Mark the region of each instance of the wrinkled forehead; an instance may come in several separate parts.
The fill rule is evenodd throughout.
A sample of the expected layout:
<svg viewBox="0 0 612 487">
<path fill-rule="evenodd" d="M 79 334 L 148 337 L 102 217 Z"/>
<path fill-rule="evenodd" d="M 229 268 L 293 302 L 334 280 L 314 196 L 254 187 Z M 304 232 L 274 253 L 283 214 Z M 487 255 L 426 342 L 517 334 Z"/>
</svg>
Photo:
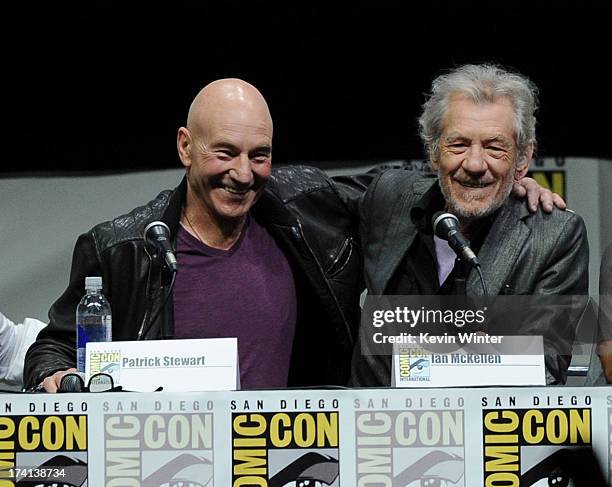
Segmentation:
<svg viewBox="0 0 612 487">
<path fill-rule="evenodd" d="M 443 133 L 466 130 L 486 132 L 516 139 L 516 132 L 513 102 L 508 97 L 500 96 L 491 101 L 487 100 L 476 101 L 467 95 L 459 94 L 450 98 L 446 112 L 443 118 L 441 128 Z"/>
<path fill-rule="evenodd" d="M 218 103 L 202 105 L 198 111 L 191 119 L 192 123 L 190 129 L 197 134 L 208 138 L 221 132 L 238 136 L 242 135 L 256 137 L 265 138 L 271 141 L 273 133 L 273 125 L 267 106 L 256 103 L 237 103 L 233 100 L 229 100 L 224 103 Z"/>
<path fill-rule="evenodd" d="M 220 147 L 227 147 L 242 151 L 251 151 L 255 149 L 265 149 L 270 151 L 272 147 L 272 132 L 268 124 L 262 123 L 254 123 L 248 120 L 225 120 L 217 119 L 212 121 L 204 131 L 196 138 L 207 148 L 213 150 Z"/>
</svg>

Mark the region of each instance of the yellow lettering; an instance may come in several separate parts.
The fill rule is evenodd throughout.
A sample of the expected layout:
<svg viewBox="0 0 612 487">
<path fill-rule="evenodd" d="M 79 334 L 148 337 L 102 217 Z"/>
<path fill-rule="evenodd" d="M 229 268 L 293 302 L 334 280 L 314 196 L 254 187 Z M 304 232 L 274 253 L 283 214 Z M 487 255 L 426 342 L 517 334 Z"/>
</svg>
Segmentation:
<svg viewBox="0 0 612 487">
<path fill-rule="evenodd" d="M 506 410 L 501 412 L 497 411 L 493 411 L 486 414 L 484 421 L 485 426 L 491 431 L 501 433 L 509 433 L 515 431 L 519 424 L 518 414 L 515 412 Z"/>
<path fill-rule="evenodd" d="M 523 436 L 528 443 L 535 444 L 540 443 L 544 438 L 545 431 L 542 426 L 544 423 L 544 417 L 542 411 L 538 410 L 530 410 L 525 413 L 523 420 Z M 541 426 L 534 426 L 539 425 Z"/>
<path fill-rule="evenodd" d="M 265 417 L 260 414 L 253 414 L 247 415 L 243 414 L 235 417 L 233 423 L 234 431 L 241 436 L 261 436 L 265 432 L 266 426 L 266 422 Z M 244 423 L 255 423 L 255 426 L 248 426 Z"/>
<path fill-rule="evenodd" d="M 546 429 L 548 440 L 554 444 L 561 444 L 568 438 L 568 422 L 567 417 L 564 413 L 564 411 L 558 410 L 552 410 L 548 415 L 546 421 Z M 554 421 L 558 419 L 558 422 Z"/>
<path fill-rule="evenodd" d="M 325 413 L 317 413 L 317 447 L 338 447 L 338 413 L 332 413 L 329 415 Z"/>
<path fill-rule="evenodd" d="M 487 458 L 491 457 L 491 460 L 486 459 L 485 468 L 485 472 L 498 472 L 519 471 L 519 465 L 518 446 L 500 445 L 493 446 L 485 446 L 485 455 Z"/>
<path fill-rule="evenodd" d="M 267 487 L 267 482 L 264 478 L 260 477 L 249 476 L 247 477 L 242 477 L 233 482 L 233 487 L 239 487 L 244 485 L 249 487 L 256 486 L 263 487 Z"/>
<path fill-rule="evenodd" d="M 305 413 L 301 413 L 296 416 L 294 426 L 294 435 L 295 443 L 300 447 L 309 447 L 313 445 L 316 439 L 316 426 L 315 421 L 312 415 Z"/>
<path fill-rule="evenodd" d="M 500 473 L 495 473 L 487 477 L 485 483 L 485 487 L 519 487 L 519 479 L 517 475 L 509 472 L 498 472 Z"/>
<path fill-rule="evenodd" d="M 27 416 L 22 418 L 19 424 L 18 430 L 19 444 L 25 450 L 35 450 L 40 443 L 40 434 L 34 431 L 39 431 L 40 427 L 38 419 L 32 416 Z"/>
<path fill-rule="evenodd" d="M 66 450 L 87 450 L 87 417 L 83 415 L 75 418 L 74 416 L 68 416 L 66 419 Z M 78 423 L 76 422 L 78 417 Z"/>
<path fill-rule="evenodd" d="M 42 438 L 43 446 L 48 450 L 54 451 L 59 450 L 63 447 L 65 431 L 63 422 L 60 417 L 50 416 L 43 421 Z"/>
<path fill-rule="evenodd" d="M 234 475 L 265 475 L 267 471 L 266 464 L 266 449 L 253 449 L 251 450 L 234 450 L 233 456 L 234 460 L 244 462 L 233 466 L 233 471 Z"/>
<path fill-rule="evenodd" d="M 266 437 L 261 437 L 259 438 L 234 438 L 233 443 L 234 447 L 239 448 L 266 447 Z"/>
<path fill-rule="evenodd" d="M 573 445 L 578 443 L 578 436 L 583 443 L 591 444 L 591 413 L 590 409 L 585 409 L 581 411 L 572 408 L 569 413 L 570 425 L 571 425 L 570 436 L 570 441 Z"/>
<path fill-rule="evenodd" d="M 14 450 L 14 441 L 5 441 L 14 435 L 15 429 L 15 425 L 13 420 L 9 417 L 0 417 L 0 441 L 0 450 Z"/>
<path fill-rule="evenodd" d="M 271 420 L 270 431 L 270 437 L 273 445 L 280 448 L 286 447 L 290 444 L 292 439 L 291 426 L 291 420 L 288 414 L 282 413 L 278 413 L 273 416 Z"/>
</svg>

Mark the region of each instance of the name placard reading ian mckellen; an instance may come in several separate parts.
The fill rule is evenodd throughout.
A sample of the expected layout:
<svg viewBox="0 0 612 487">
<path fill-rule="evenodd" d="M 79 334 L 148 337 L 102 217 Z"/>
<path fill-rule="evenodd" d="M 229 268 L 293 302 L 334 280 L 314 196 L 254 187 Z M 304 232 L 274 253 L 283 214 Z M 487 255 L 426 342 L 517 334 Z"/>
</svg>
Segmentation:
<svg viewBox="0 0 612 487">
<path fill-rule="evenodd" d="M 438 336 L 422 333 L 403 344 L 393 344 L 393 355 L 392 384 L 396 387 L 439 387 L 462 386 L 518 385 L 546 385 L 542 336 L 490 336 L 476 333 Z"/>
</svg>

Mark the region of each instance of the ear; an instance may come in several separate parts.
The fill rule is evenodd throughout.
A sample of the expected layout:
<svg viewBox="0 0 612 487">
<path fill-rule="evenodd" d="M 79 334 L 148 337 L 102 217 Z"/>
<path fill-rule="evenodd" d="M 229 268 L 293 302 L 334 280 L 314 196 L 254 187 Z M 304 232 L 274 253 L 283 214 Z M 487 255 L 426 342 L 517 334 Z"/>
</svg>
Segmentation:
<svg viewBox="0 0 612 487">
<path fill-rule="evenodd" d="M 191 154 L 191 150 L 192 138 L 190 133 L 188 129 L 184 127 L 179 127 L 177 135 L 177 148 L 180 159 L 185 168 L 189 168 L 192 163 Z"/>
<path fill-rule="evenodd" d="M 524 155 L 521 161 L 518 162 L 515 171 L 515 175 L 514 177 L 515 181 L 518 181 L 525 177 L 527 173 L 532 159 L 534 146 L 533 142 L 529 142 L 525 150 Z"/>
</svg>

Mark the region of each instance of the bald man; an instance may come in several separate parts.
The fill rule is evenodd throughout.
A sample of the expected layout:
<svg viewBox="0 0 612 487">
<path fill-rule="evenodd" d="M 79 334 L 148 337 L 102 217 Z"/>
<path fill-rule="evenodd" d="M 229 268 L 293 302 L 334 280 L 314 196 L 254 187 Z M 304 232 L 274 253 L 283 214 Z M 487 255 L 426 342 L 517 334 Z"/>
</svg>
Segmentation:
<svg viewBox="0 0 612 487">
<path fill-rule="evenodd" d="M 55 393 L 63 376 L 75 366 L 75 310 L 83 292 L 85 276 L 101 276 L 113 313 L 113 340 L 222 337 L 237 336 L 242 388 L 249 389 L 346 383 L 356 330 L 360 275 L 360 255 L 355 244 L 355 223 L 347 212 L 348 199 L 317 169 L 294 166 L 277 170 L 271 180 L 272 121 L 265 99 L 252 85 L 238 79 L 224 79 L 209 84 L 196 96 L 189 110 L 186 127 L 178 129 L 177 149 L 187 175 L 174 191 L 164 191 L 150 203 L 112 221 L 101 223 L 79 237 L 75 248 L 69 285 L 50 310 L 50 323 L 27 353 L 24 376 L 26 387 L 42 384 L 45 390 Z M 143 238 L 144 227 L 156 219 L 168 224 L 176 250 L 179 270 L 171 297 L 164 306 L 172 275 Z"/>
</svg>

